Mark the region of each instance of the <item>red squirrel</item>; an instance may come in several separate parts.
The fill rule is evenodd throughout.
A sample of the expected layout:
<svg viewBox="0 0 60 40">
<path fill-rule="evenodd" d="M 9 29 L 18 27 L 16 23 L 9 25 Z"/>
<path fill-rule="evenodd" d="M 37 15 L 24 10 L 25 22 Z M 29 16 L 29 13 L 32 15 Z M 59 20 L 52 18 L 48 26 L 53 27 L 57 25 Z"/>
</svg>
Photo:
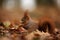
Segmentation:
<svg viewBox="0 0 60 40">
<path fill-rule="evenodd" d="M 38 22 L 37 22 L 33 20 L 32 19 L 28 14 L 30 12 L 26 11 L 25 11 L 24 15 L 21 20 L 23 25 L 25 25 L 23 27 L 28 30 L 31 31 L 33 31 L 37 29 L 44 32 L 47 32 L 46 30 L 48 29 L 49 34 L 50 32 L 51 34 L 55 33 L 57 28 L 56 27 L 54 22 L 52 18 L 46 17 L 44 17 L 40 18 Z"/>
</svg>

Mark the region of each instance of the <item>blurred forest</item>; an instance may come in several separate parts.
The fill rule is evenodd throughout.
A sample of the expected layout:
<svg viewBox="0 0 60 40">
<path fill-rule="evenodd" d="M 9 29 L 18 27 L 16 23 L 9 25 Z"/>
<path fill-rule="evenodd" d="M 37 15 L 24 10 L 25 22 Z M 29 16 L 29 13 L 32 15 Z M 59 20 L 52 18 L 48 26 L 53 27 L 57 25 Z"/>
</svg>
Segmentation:
<svg viewBox="0 0 60 40">
<path fill-rule="evenodd" d="M 43 16 L 48 16 L 48 17 L 53 18 L 54 21 L 54 20 L 57 26 L 59 28 L 60 25 L 60 10 L 57 4 L 57 0 L 35 0 L 36 1 L 36 8 L 33 11 L 29 12 L 29 14 L 33 19 L 37 19 L 43 17 Z M 22 9 L 20 5 L 20 0 L 13 0 L 15 3 L 13 8 L 11 8 L 8 6 L 9 8 L 7 8 L 7 6 L 6 6 L 7 4 L 9 5 L 8 3 L 8 1 L 10 1 L 10 0 L 0 0 L 0 21 L 2 21 L 2 20 L 7 20 L 8 19 L 8 20 L 15 20 L 15 19 L 20 20 L 24 13 L 24 11 Z M 13 4 L 10 4 L 10 6 Z M 11 0 L 12 1 L 12 0 Z M 12 3 L 13 3 L 13 2 Z M 9 8 L 10 8 L 10 9 Z"/>
</svg>

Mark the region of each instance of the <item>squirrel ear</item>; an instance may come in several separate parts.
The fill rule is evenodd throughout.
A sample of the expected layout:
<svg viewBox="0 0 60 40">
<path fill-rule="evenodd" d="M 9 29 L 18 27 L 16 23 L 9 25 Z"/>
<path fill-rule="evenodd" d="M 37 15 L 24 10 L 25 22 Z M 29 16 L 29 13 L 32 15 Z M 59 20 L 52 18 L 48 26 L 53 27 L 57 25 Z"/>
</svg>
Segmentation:
<svg viewBox="0 0 60 40">
<path fill-rule="evenodd" d="M 24 13 L 24 18 L 26 19 L 30 19 L 29 14 L 28 16 L 29 12 L 27 9 Z"/>
<path fill-rule="evenodd" d="M 28 17 L 29 16 L 28 13 L 29 13 L 27 9 L 24 13 L 25 14 L 23 15 Z"/>
<path fill-rule="evenodd" d="M 23 21 L 31 19 L 30 18 L 28 14 L 29 13 L 28 10 L 24 12 L 24 16 L 22 18 Z"/>
</svg>

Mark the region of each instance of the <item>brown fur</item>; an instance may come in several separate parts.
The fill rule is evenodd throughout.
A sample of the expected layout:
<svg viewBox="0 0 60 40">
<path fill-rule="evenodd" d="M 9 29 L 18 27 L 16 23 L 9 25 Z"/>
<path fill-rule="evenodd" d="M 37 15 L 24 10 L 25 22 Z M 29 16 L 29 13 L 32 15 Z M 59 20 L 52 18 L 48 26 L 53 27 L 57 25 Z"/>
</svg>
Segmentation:
<svg viewBox="0 0 60 40">
<path fill-rule="evenodd" d="M 27 28 L 24 26 L 28 25 L 29 22 L 27 22 L 31 19 L 30 18 L 28 14 L 28 11 L 26 11 L 25 10 L 24 15 L 21 20 L 24 28 Z"/>
<path fill-rule="evenodd" d="M 39 26 L 38 24 L 39 27 L 37 28 L 41 31 L 47 32 L 46 31 L 47 27 L 48 29 L 49 34 L 50 33 L 54 33 L 55 31 L 55 27 L 56 29 L 54 22 L 51 18 L 47 17 L 44 17 L 40 19 L 39 22 Z"/>
<path fill-rule="evenodd" d="M 24 15 L 21 20 L 24 25 L 27 21 L 29 21 L 30 18 L 28 14 L 28 11 L 26 11 L 25 10 Z"/>
</svg>

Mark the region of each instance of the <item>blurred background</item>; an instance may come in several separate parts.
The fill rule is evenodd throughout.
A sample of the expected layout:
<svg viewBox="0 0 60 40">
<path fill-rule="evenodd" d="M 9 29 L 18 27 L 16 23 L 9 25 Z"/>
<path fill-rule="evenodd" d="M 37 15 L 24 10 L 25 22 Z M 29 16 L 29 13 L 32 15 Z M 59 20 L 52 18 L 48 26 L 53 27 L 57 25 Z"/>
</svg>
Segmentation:
<svg viewBox="0 0 60 40">
<path fill-rule="evenodd" d="M 5 20 L 16 20 L 14 19 L 19 20 L 20 20 L 26 10 L 30 11 L 29 12 L 29 15 L 34 19 L 40 18 L 44 16 L 47 16 L 54 19 L 55 23 L 58 28 L 60 28 L 60 0 L 0 0 L 0 21 Z"/>
</svg>

